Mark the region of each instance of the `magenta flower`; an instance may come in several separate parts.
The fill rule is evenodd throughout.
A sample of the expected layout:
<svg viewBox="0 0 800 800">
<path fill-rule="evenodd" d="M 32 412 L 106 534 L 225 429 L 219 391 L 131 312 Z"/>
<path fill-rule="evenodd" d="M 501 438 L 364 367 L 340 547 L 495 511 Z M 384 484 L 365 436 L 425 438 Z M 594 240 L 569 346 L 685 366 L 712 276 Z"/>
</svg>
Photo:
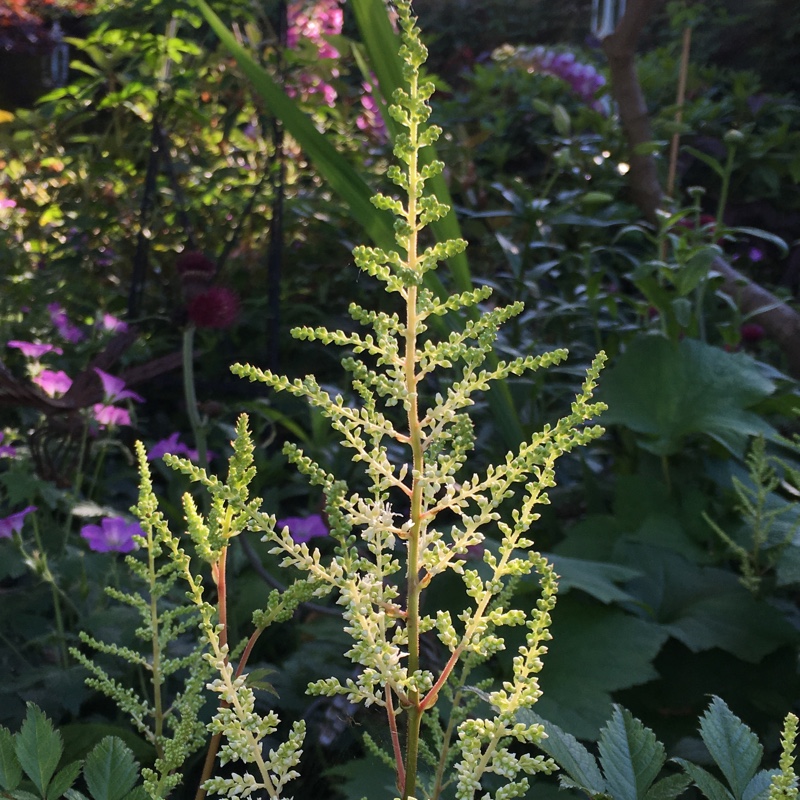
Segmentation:
<svg viewBox="0 0 800 800">
<path fill-rule="evenodd" d="M 0 445 L 0 457 L 14 457 L 17 451 L 15 447 L 8 445 Z M 1 443 L 6 435 L 0 431 L 0 441 Z"/>
<path fill-rule="evenodd" d="M 93 415 L 96 421 L 102 425 L 131 426 L 131 418 L 128 410 L 111 405 L 107 405 L 99 403 L 92 406 Z"/>
<path fill-rule="evenodd" d="M 0 520 L 0 538 L 11 538 L 14 533 L 20 534 L 23 526 L 24 520 L 27 514 L 37 510 L 36 506 L 29 506 L 21 511 L 4 518 Z"/>
<path fill-rule="evenodd" d="M 51 303 L 47 307 L 52 322 L 62 337 L 71 343 L 76 343 L 80 341 L 84 338 L 84 334 L 78 327 L 71 323 L 65 311 L 61 305 L 57 303 Z"/>
<path fill-rule="evenodd" d="M 328 536 L 329 531 L 327 526 L 319 513 L 305 517 L 288 517 L 277 521 L 277 526 L 281 530 L 287 527 L 293 540 L 298 543 L 306 543 L 313 538 L 319 538 Z"/>
<path fill-rule="evenodd" d="M 14 208 L 18 205 L 13 199 L 5 198 L 0 198 L 0 209 L 7 208 Z"/>
<path fill-rule="evenodd" d="M 49 344 L 32 343 L 18 340 L 12 340 L 7 342 L 7 346 L 17 348 L 22 352 L 24 356 L 32 358 L 38 358 L 42 355 L 51 351 L 59 355 L 63 354 L 63 350 L 56 346 Z"/>
<path fill-rule="evenodd" d="M 759 324 L 755 323 L 745 323 L 740 328 L 740 334 L 742 341 L 751 344 L 755 344 L 761 341 L 766 335 L 765 329 Z"/>
<path fill-rule="evenodd" d="M 144 402 L 144 398 L 132 391 L 125 389 L 126 383 L 121 379 L 111 375 L 98 368 L 94 368 L 102 383 L 106 402 L 111 403 L 126 399 L 131 399 L 137 402 Z"/>
<path fill-rule="evenodd" d="M 180 434 L 176 432 L 168 437 L 157 442 L 149 451 L 146 459 L 150 461 L 162 458 L 165 454 L 184 455 L 190 460 L 195 461 L 198 459 L 198 450 L 190 448 L 179 440 Z M 211 459 L 214 455 L 209 451 L 206 456 Z"/>
<path fill-rule="evenodd" d="M 64 393 L 69 390 L 72 384 L 72 380 L 64 371 L 55 371 L 44 369 L 37 375 L 32 378 L 33 383 L 39 386 L 48 396 L 53 397 Z"/>
<path fill-rule="evenodd" d="M 127 323 L 107 313 L 103 313 L 101 321 L 101 325 L 105 330 L 122 333 L 127 331 L 129 327 Z"/>
<path fill-rule="evenodd" d="M 101 525 L 88 525 L 81 528 L 81 535 L 87 542 L 90 549 L 96 552 L 119 552 L 126 553 L 134 550 L 137 546 L 133 536 L 145 536 L 144 532 L 138 522 L 128 522 L 122 517 L 106 517 L 101 521 Z"/>
</svg>

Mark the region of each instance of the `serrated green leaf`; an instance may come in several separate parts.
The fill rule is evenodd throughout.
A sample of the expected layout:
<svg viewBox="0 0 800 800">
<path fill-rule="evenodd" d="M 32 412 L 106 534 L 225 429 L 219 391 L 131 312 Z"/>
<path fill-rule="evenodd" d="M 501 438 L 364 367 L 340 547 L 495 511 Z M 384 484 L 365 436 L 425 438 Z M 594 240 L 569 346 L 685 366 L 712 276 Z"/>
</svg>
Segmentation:
<svg viewBox="0 0 800 800">
<path fill-rule="evenodd" d="M 35 794 L 31 792 L 24 790 L 18 789 L 12 792 L 8 795 L 14 800 L 41 800 L 41 798 Z"/>
<path fill-rule="evenodd" d="M 0 726 L 0 788 L 6 791 L 12 791 L 18 786 L 22 776 L 22 770 L 16 755 L 15 749 L 14 738 L 11 733 L 7 728 Z"/>
<path fill-rule="evenodd" d="M 727 780 L 735 800 L 742 800 L 746 788 L 758 769 L 763 755 L 763 749 L 756 736 L 728 707 L 720 698 L 714 696 L 710 705 L 700 721 L 700 734 L 707 748 Z"/>
<path fill-rule="evenodd" d="M 615 800 L 643 800 L 664 763 L 666 756 L 664 746 L 657 740 L 653 731 L 647 728 L 627 710 L 615 705 L 612 717 L 602 731 L 598 743 L 600 761 L 605 778 L 608 792 Z"/>
<path fill-rule="evenodd" d="M 83 793 L 77 790 L 71 788 L 66 791 L 64 796 L 69 800 L 90 800 Z"/>
<path fill-rule="evenodd" d="M 719 780 L 703 768 L 684 759 L 679 758 L 674 760 L 683 767 L 692 780 L 702 793 L 709 800 L 732 800 L 732 795 Z"/>
<path fill-rule="evenodd" d="M 60 733 L 54 730 L 52 723 L 38 707 L 29 703 L 27 709 L 27 713 L 20 730 L 15 736 L 15 748 L 17 757 L 23 770 L 39 791 L 42 797 L 46 797 L 47 788 L 62 755 L 63 745 Z"/>
<path fill-rule="evenodd" d="M 595 758 L 577 739 L 554 724 L 543 719 L 527 708 L 517 713 L 517 720 L 526 724 L 542 724 L 548 737 L 539 742 L 537 746 L 554 760 L 566 775 L 559 775 L 562 785 L 580 789 L 591 796 L 602 794 L 606 791 L 606 785 Z"/>
<path fill-rule="evenodd" d="M 108 736 L 99 742 L 87 756 L 84 768 L 84 777 L 93 800 L 122 800 L 135 786 L 139 773 L 139 767 L 132 752 L 120 738 Z"/>
<path fill-rule="evenodd" d="M 146 791 L 142 785 L 138 785 L 130 793 L 123 798 L 123 800 L 149 800 L 149 797 Z"/>
<path fill-rule="evenodd" d="M 63 796 L 71 787 L 80 772 L 82 762 L 78 761 L 73 761 L 57 772 L 51 781 L 47 789 L 47 800 L 57 800 Z"/>
<path fill-rule="evenodd" d="M 673 800 L 681 794 L 691 782 L 691 778 L 685 774 L 678 773 L 661 779 L 654 783 L 648 791 L 644 800 Z"/>
<path fill-rule="evenodd" d="M 774 770 L 760 770 L 751 780 L 748 784 L 743 794 L 742 800 L 768 800 L 771 782 L 774 775 L 780 773 Z"/>
</svg>

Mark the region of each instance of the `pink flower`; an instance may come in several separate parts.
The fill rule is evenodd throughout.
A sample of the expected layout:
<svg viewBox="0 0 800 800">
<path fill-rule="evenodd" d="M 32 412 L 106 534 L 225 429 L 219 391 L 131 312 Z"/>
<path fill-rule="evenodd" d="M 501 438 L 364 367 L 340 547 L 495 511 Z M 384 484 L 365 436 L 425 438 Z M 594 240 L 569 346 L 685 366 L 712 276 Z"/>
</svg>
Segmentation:
<svg viewBox="0 0 800 800">
<path fill-rule="evenodd" d="M 288 517 L 277 521 L 277 526 L 281 530 L 287 527 L 293 540 L 298 543 L 306 543 L 313 538 L 319 538 L 328 536 L 329 531 L 327 526 L 319 514 L 315 514 L 307 517 Z"/>
<path fill-rule="evenodd" d="M 63 350 L 56 346 L 49 344 L 32 343 L 18 340 L 12 340 L 7 342 L 7 346 L 20 349 L 24 356 L 32 358 L 38 358 L 42 355 L 48 352 L 53 352 L 59 355 L 63 354 Z"/>
<path fill-rule="evenodd" d="M 18 205 L 13 199 L 5 198 L 0 198 L 0 209 L 7 208 L 14 208 Z"/>
<path fill-rule="evenodd" d="M 125 389 L 126 384 L 122 379 L 115 377 L 98 368 L 93 368 L 100 378 L 103 386 L 106 402 L 111 403 L 130 398 L 138 402 L 144 402 L 144 398 L 132 391 Z"/>
<path fill-rule="evenodd" d="M 187 313 L 191 322 L 199 328 L 228 328 L 234 323 L 238 315 L 240 307 L 240 301 L 238 295 L 233 291 L 223 286 L 213 286 L 195 296 L 187 304 Z"/>
<path fill-rule="evenodd" d="M 100 403 L 93 406 L 93 415 L 96 421 L 102 425 L 115 425 L 119 426 L 126 425 L 131 425 L 131 420 L 130 413 L 125 409 L 110 405 L 105 405 Z"/>
<path fill-rule="evenodd" d="M 0 457 L 14 457 L 17 451 L 15 447 L 8 445 L 0 445 Z M 0 431 L 0 441 L 1 443 L 6 435 Z"/>
<path fill-rule="evenodd" d="M 29 506 L 23 510 L 0 520 L 0 538 L 11 538 L 14 533 L 20 534 L 23 526 L 24 520 L 27 514 L 36 511 L 37 507 L 33 506 Z"/>
<path fill-rule="evenodd" d="M 135 522 L 129 523 L 121 517 L 106 517 L 101 521 L 101 525 L 86 525 L 81 530 L 81 535 L 87 542 L 90 549 L 96 552 L 129 552 L 135 549 L 137 545 L 133 536 L 145 536 L 144 532 L 139 524 Z"/>
<path fill-rule="evenodd" d="M 128 324 L 108 313 L 103 313 L 101 322 L 102 326 L 105 330 L 122 333 L 128 330 Z"/>
<path fill-rule="evenodd" d="M 62 337 L 71 343 L 76 343 L 80 341 L 84 338 L 83 332 L 76 326 L 70 322 L 66 313 L 61 305 L 57 303 L 51 303 L 47 307 L 52 322 Z"/>
<path fill-rule="evenodd" d="M 64 371 L 55 371 L 44 369 L 37 375 L 32 378 L 32 381 L 42 389 L 48 396 L 53 397 L 60 395 L 68 391 L 72 384 L 72 380 Z"/>
</svg>

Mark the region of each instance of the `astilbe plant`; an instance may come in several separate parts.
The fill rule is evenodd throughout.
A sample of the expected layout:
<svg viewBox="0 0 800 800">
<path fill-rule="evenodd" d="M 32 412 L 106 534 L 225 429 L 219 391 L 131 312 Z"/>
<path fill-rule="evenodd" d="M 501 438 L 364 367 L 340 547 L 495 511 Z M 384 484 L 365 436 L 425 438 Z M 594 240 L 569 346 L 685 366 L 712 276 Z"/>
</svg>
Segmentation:
<svg viewBox="0 0 800 800">
<path fill-rule="evenodd" d="M 407 89 L 396 92 L 390 114 L 405 130 L 395 141 L 394 153 L 400 163 L 387 172 L 403 197 L 376 194 L 374 205 L 395 215 L 395 251 L 360 246 L 353 251 L 356 265 L 399 299 L 400 312 L 371 311 L 352 303 L 351 317 L 371 332 L 365 334 L 304 327 L 292 332 L 296 337 L 350 348 L 342 362 L 354 390 L 352 398 L 328 393 L 312 376 L 294 380 L 246 365 L 235 365 L 234 373 L 306 399 L 324 415 L 362 468 L 367 490 L 350 487 L 291 444 L 284 449 L 290 461 L 324 493 L 328 525 L 337 544 L 331 559 L 294 538 L 249 495 L 253 447 L 244 415 L 239 422 L 228 477 L 224 483 L 187 459 L 166 455 L 165 461 L 205 487 L 211 499 L 204 515 L 189 494 L 183 500 L 189 536 L 200 559 L 210 564 L 217 600 L 212 605 L 181 541 L 164 530 L 162 541 L 189 587 L 189 596 L 199 613 L 206 658 L 218 675 L 208 686 L 220 700 L 209 729 L 214 734 L 204 774 L 203 790 L 226 796 L 284 797 L 284 787 L 297 773 L 306 728 L 297 721 L 283 745 L 268 749 L 280 721 L 273 711 L 261 715 L 244 667 L 257 637 L 270 623 L 288 618 L 301 601 L 333 592 L 353 644 L 346 654 L 359 668 L 345 683 L 326 677 L 308 686 L 311 695 L 345 695 L 350 702 L 383 707 L 387 717 L 399 793 L 406 800 L 417 796 L 436 797 L 453 781 L 457 798 L 475 798 L 488 774 L 501 783 L 492 796 L 501 800 L 523 795 L 529 783 L 524 775 L 554 770 L 554 762 L 523 747 L 543 737 L 541 725 L 520 721 L 519 712 L 532 706 L 540 695 L 537 680 L 546 646 L 557 585 L 553 568 L 534 548 L 529 532 L 554 480 L 556 458 L 601 434 L 601 428 L 583 424 L 603 409 L 590 399 L 604 357 L 597 357 L 569 414 L 479 474 L 467 468 L 476 440 L 468 409 L 494 382 L 562 362 L 566 350 L 497 362 L 491 352 L 500 326 L 523 309 L 520 303 L 491 308 L 488 287 L 439 298 L 425 284 L 426 274 L 467 246 L 461 239 L 422 246 L 425 229 L 449 210 L 424 188 L 444 167 L 438 161 L 422 167 L 419 152 L 437 140 L 441 130 L 427 123 L 433 84 L 419 75 L 426 56 L 408 1 L 398 3 Z M 226 553 L 232 539 L 248 530 L 261 533 L 284 564 L 304 575 L 284 592 L 272 591 L 265 609 L 254 616 L 255 631 L 241 653 L 226 640 Z M 498 686 L 466 687 L 469 671 L 506 647 L 499 630 L 505 626 L 527 627 L 524 642 L 513 657 L 509 679 Z M 423 613 L 422 595 L 449 570 L 461 576 L 468 602 L 456 621 L 446 609 Z M 518 579 L 535 571 L 540 575 L 541 594 L 533 609 L 514 608 L 509 602 Z M 144 453 L 139 455 L 143 479 L 139 513 L 146 531 L 156 517 Z M 420 641 L 429 632 L 449 653 L 444 667 L 434 670 L 423 662 Z M 221 764 L 241 762 L 248 770 L 211 778 L 211 762 L 218 751 Z M 444 317 L 464 310 L 468 322 L 446 328 Z M 482 549 L 483 567 L 467 568 L 467 558 Z M 490 718 L 476 716 L 480 699 L 489 702 Z M 449 699 L 447 720 L 437 704 L 440 694 Z"/>
<path fill-rule="evenodd" d="M 346 655 L 360 667 L 356 676 L 343 683 L 332 677 L 310 685 L 311 694 L 336 695 L 386 709 L 398 786 L 403 798 L 438 795 L 444 783 L 455 778 L 457 798 L 474 798 L 487 772 L 507 780 L 494 796 L 503 799 L 521 795 L 528 785 L 524 775 L 554 768 L 547 758 L 518 751 L 513 742 L 535 742 L 543 735 L 540 726 L 517 721 L 517 712 L 534 704 L 540 693 L 537 682 L 555 598 L 556 576 L 547 561 L 533 550 L 529 532 L 554 482 L 554 463 L 560 455 L 598 436 L 602 429 L 583 425 L 602 408 L 589 402 L 603 358 L 596 359 L 568 416 L 545 429 L 482 474 L 468 474 L 467 463 L 476 439 L 468 412 L 475 396 L 499 380 L 563 361 L 565 350 L 486 364 L 500 325 L 521 311 L 521 303 L 499 308 L 484 306 L 491 292 L 486 287 L 441 299 L 425 286 L 425 276 L 441 261 L 461 252 L 467 244 L 459 239 L 422 247 L 423 230 L 449 210 L 425 191 L 425 183 L 443 170 L 440 162 L 420 167 L 419 152 L 438 138 L 440 129 L 426 125 L 433 85 L 419 76 L 426 55 L 407 1 L 398 4 L 407 89 L 396 93 L 390 112 L 406 132 L 396 138 L 394 152 L 400 163 L 387 172 L 405 199 L 377 194 L 373 204 L 395 215 L 396 251 L 359 246 L 354 252 L 355 264 L 401 300 L 402 313 L 375 312 L 351 303 L 350 315 L 372 332 L 364 334 L 303 327 L 292 332 L 298 338 L 345 346 L 353 353 L 342 360 L 355 392 L 352 402 L 324 390 L 312 376 L 294 380 L 246 365 L 235 365 L 234 373 L 304 398 L 321 411 L 362 466 L 369 490 L 359 494 L 291 444 L 285 454 L 325 494 L 327 519 L 337 546 L 330 561 L 275 526 L 275 520 L 247 495 L 249 438 L 243 418 L 239 426 L 237 479 L 224 486 L 185 459 L 166 459 L 212 491 L 212 510 L 205 519 L 188 499 L 185 507 L 193 540 L 216 571 L 215 582 L 224 582 L 224 550 L 228 538 L 246 527 L 262 533 L 286 566 L 305 573 L 287 609 L 306 592 L 321 596 L 333 591 L 353 643 Z M 264 756 L 260 742 L 278 727 L 276 714 L 259 715 L 244 673 L 231 667 L 224 626 L 203 597 L 201 582 L 189 573 L 188 556 L 181 554 L 191 592 L 203 616 L 203 630 L 219 677 L 210 686 L 223 700 L 211 728 L 222 736 L 221 760 L 249 762 L 255 773 L 208 780 L 206 789 L 230 796 L 260 792 L 279 798 L 299 759 L 304 725 L 296 723 L 286 744 Z M 527 626 L 526 640 L 514 657 L 511 678 L 486 696 L 495 714 L 487 720 L 452 712 L 461 722 L 440 727 L 435 709 L 440 692 L 462 682 L 465 672 L 504 649 L 501 626 Z M 461 575 L 470 604 L 456 622 L 446 610 L 423 614 L 421 597 L 437 577 L 451 570 Z M 541 597 L 529 612 L 509 606 L 512 584 L 535 569 L 541 577 Z M 420 637 L 432 630 L 450 654 L 445 666 L 435 673 L 421 662 Z M 489 533 L 500 536 L 500 547 L 483 549 L 484 570 L 464 568 L 469 550 L 481 546 Z M 443 338 L 436 338 L 446 313 L 470 310 L 469 322 Z M 422 786 L 420 757 L 438 762 L 430 786 Z M 423 744 L 423 720 L 430 722 L 433 747 Z M 514 510 L 503 519 L 500 509 L 517 494 Z"/>
</svg>

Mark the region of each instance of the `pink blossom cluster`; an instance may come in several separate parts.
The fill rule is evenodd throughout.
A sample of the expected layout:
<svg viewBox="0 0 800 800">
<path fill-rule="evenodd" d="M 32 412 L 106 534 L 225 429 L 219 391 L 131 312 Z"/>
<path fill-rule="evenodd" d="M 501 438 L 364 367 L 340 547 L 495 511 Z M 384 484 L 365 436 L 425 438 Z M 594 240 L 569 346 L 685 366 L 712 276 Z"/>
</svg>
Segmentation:
<svg viewBox="0 0 800 800">
<path fill-rule="evenodd" d="M 296 49 L 304 42 L 308 42 L 315 46 L 318 59 L 336 59 L 341 54 L 324 38 L 341 34 L 343 23 L 343 12 L 338 0 L 317 0 L 311 3 L 306 0 L 297 0 L 289 5 L 287 12 L 288 25 L 287 36 L 287 43 L 290 48 Z M 287 88 L 287 93 L 293 97 L 307 98 L 313 95 L 320 95 L 328 106 L 332 107 L 336 103 L 337 95 L 335 88 L 319 76 L 304 72 L 295 83 Z M 329 73 L 334 77 L 338 76 L 338 71 L 334 66 Z"/>
<path fill-rule="evenodd" d="M 529 48 L 521 48 L 516 51 L 515 60 L 525 64 L 530 71 L 537 71 L 552 75 L 566 82 L 574 93 L 593 109 L 602 112 L 606 110 L 602 102 L 595 95 L 606 83 L 605 79 L 592 65 L 579 62 L 574 53 L 553 51 L 540 45 Z"/>
<path fill-rule="evenodd" d="M 338 0 L 319 0 L 310 4 L 303 0 L 298 0 L 289 5 L 287 12 L 288 23 L 287 38 L 287 45 L 294 50 L 298 45 L 301 39 L 306 39 L 317 45 L 319 58 L 339 58 L 339 52 L 323 37 L 340 35 L 343 25 L 343 13 Z"/>
<path fill-rule="evenodd" d="M 356 120 L 356 124 L 359 129 L 381 142 L 386 142 L 388 138 L 386 126 L 375 97 L 377 82 L 374 80 L 362 82 L 363 93 L 361 97 L 361 103 L 363 110 Z"/>
</svg>

